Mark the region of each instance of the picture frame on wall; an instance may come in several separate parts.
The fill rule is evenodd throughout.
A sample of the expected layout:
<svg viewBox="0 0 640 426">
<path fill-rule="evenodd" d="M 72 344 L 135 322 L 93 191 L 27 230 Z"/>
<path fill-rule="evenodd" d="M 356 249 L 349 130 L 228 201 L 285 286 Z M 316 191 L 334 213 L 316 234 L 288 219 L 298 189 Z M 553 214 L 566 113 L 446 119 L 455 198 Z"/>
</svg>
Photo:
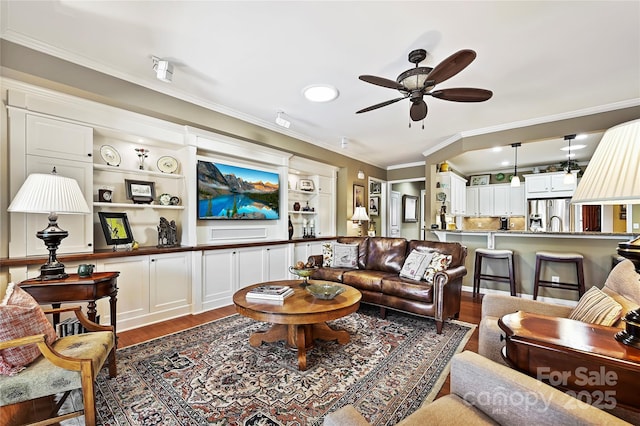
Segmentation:
<svg viewBox="0 0 640 426">
<path fill-rule="evenodd" d="M 489 174 L 485 174 L 483 175 L 474 175 L 470 177 L 470 186 L 480 186 L 489 185 L 490 180 L 490 176 Z"/>
<path fill-rule="evenodd" d="M 353 205 L 354 211 L 355 213 L 355 208 L 358 207 L 364 206 L 364 193 L 365 187 L 361 185 L 355 184 L 353 186 Z"/>
<path fill-rule="evenodd" d="M 379 214 L 379 209 L 380 197 L 370 197 L 369 200 L 369 215 L 372 216 L 378 216 Z"/>
<path fill-rule="evenodd" d="M 155 198 L 155 186 L 154 182 L 148 181 L 144 181 L 125 179 L 126 194 L 128 199 L 132 200 L 136 204 L 150 204 Z"/>
<path fill-rule="evenodd" d="M 299 184 L 299 188 L 298 189 L 302 191 L 307 191 L 309 192 L 314 191 L 314 184 L 313 180 L 307 179 L 300 179 Z"/>
<path fill-rule="evenodd" d="M 102 212 L 98 212 L 99 218 L 107 245 L 113 245 L 128 244 L 133 242 L 133 237 L 128 218 L 126 213 Z"/>
<path fill-rule="evenodd" d="M 407 223 L 416 222 L 418 221 L 418 197 L 409 195 L 403 195 L 402 199 L 403 217 L 403 222 Z"/>
<path fill-rule="evenodd" d="M 370 191 L 369 189 L 370 194 L 380 194 L 381 192 L 381 188 L 382 182 L 372 181 L 370 183 Z"/>
</svg>

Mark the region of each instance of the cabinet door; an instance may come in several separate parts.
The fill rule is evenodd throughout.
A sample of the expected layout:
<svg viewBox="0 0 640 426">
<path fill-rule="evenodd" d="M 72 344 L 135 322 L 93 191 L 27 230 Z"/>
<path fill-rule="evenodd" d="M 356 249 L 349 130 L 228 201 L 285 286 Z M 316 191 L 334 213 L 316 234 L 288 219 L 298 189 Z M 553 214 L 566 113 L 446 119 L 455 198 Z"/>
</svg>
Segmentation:
<svg viewBox="0 0 640 426">
<path fill-rule="evenodd" d="M 526 205 L 525 192 L 523 187 L 510 188 L 510 203 L 509 201 L 510 208 L 510 215 L 517 216 L 524 216 L 525 214 Z"/>
<path fill-rule="evenodd" d="M 527 193 L 535 194 L 538 193 L 543 193 L 549 191 L 550 185 L 549 176 L 529 176 L 525 178 L 525 182 Z"/>
<path fill-rule="evenodd" d="M 572 183 L 564 183 L 565 176 L 565 172 L 560 174 L 550 175 L 551 185 L 550 191 L 554 192 L 565 191 L 575 191 L 577 184 L 576 186 L 577 179 L 573 179 Z"/>
<path fill-rule="evenodd" d="M 466 211 L 466 191 L 465 180 L 461 178 L 456 175 L 451 175 L 451 214 L 458 215 L 464 215 Z"/>
<path fill-rule="evenodd" d="M 264 271 L 266 270 L 266 266 L 262 247 L 257 247 L 253 248 L 245 248 L 237 250 L 237 260 L 238 264 L 236 285 L 238 289 L 265 281 Z"/>
<path fill-rule="evenodd" d="M 59 175 L 75 179 L 84 195 L 88 206 L 92 206 L 93 175 L 92 164 L 81 162 L 27 155 L 27 173 L 51 173 L 54 166 Z M 59 214 L 58 219 L 58 224 L 61 229 L 68 231 L 69 235 L 62 241 L 57 254 L 93 252 L 93 214 L 79 215 L 67 215 Z M 40 255 L 48 256 L 48 251 L 42 240 L 36 238 L 35 234 L 46 227 L 48 223 L 48 214 L 26 214 L 26 245 L 27 255 Z"/>
<path fill-rule="evenodd" d="M 204 252 L 202 258 L 202 266 L 203 270 L 202 279 L 202 299 L 203 309 L 207 310 L 223 306 L 230 303 L 236 287 L 235 283 L 237 276 L 236 249 L 225 250 L 212 250 Z"/>
<path fill-rule="evenodd" d="M 478 197 L 478 187 L 467 187 L 466 190 L 466 214 L 470 216 L 479 216 Z"/>
<path fill-rule="evenodd" d="M 493 201 L 494 211 L 494 215 L 505 216 L 510 214 L 510 186 L 501 185 L 494 188 L 494 197 Z"/>
<path fill-rule="evenodd" d="M 186 306 L 191 305 L 191 270 L 190 253 L 183 253 L 170 253 L 150 256 L 150 271 L 149 288 L 150 311 L 155 312 L 164 311 Z"/>
<path fill-rule="evenodd" d="M 499 213 L 494 213 L 494 191 L 492 187 L 488 186 L 482 186 L 478 188 L 478 207 L 479 215 L 484 216 L 491 216 Z"/>
<path fill-rule="evenodd" d="M 289 250 L 287 245 L 280 245 L 278 246 L 269 246 L 264 249 L 266 260 L 267 271 L 266 271 L 265 275 L 268 281 L 281 280 L 289 279 L 288 268 L 291 264 L 289 257 Z"/>
<path fill-rule="evenodd" d="M 38 116 L 27 115 L 27 154 L 52 158 L 65 159 L 92 163 L 93 141 L 93 128 Z"/>
<path fill-rule="evenodd" d="M 318 194 L 318 204 L 317 215 L 316 236 L 331 236 L 335 235 L 335 217 L 333 205 L 333 194 L 322 192 Z"/>
<path fill-rule="evenodd" d="M 118 278 L 117 313 L 117 323 L 120 330 L 121 324 L 125 329 L 129 325 L 127 322 L 143 316 L 149 313 L 149 256 L 122 257 L 121 258 L 107 259 L 97 265 L 100 270 L 111 272 L 121 272 Z M 105 322 L 104 315 L 109 312 L 101 313 L 101 322 L 106 323 L 110 323 L 110 319 Z"/>
</svg>

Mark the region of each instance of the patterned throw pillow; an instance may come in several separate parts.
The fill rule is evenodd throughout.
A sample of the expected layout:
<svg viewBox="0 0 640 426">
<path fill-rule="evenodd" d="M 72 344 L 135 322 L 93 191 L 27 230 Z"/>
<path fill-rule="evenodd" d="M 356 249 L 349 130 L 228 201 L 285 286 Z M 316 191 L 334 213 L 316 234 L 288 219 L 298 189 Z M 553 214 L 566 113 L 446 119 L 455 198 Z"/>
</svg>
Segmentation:
<svg viewBox="0 0 640 426">
<path fill-rule="evenodd" d="M 354 268 L 358 268 L 358 244 L 350 244 L 334 243 L 332 248 L 333 252 L 332 267 Z"/>
<path fill-rule="evenodd" d="M 322 245 L 323 251 L 323 261 L 322 266 L 325 267 L 331 267 L 333 262 L 333 245 L 332 241 L 327 243 L 323 243 Z"/>
<path fill-rule="evenodd" d="M 28 293 L 10 282 L 0 306 L 0 341 L 4 341 L 39 334 L 45 334 L 47 343 L 53 343 L 57 338 L 54 328 L 49 322 L 38 303 Z M 41 352 L 35 344 L 5 349 L 0 351 L 0 375 L 15 375 L 40 356 Z"/>
<path fill-rule="evenodd" d="M 588 323 L 598 324 L 606 326 L 611 326 L 619 320 L 622 313 L 622 306 L 597 287 L 591 287 L 580 299 L 578 304 L 571 313 L 568 318 Z"/>
<path fill-rule="evenodd" d="M 429 283 L 433 283 L 434 277 L 437 272 L 443 271 L 447 269 L 451 263 L 452 259 L 452 255 L 448 255 L 436 252 L 433 252 L 433 256 L 428 267 L 426 268 L 424 276 L 425 281 Z"/>
<path fill-rule="evenodd" d="M 413 280 L 420 281 L 430 263 L 433 253 L 422 253 L 414 249 L 407 257 L 400 272 L 399 276 Z"/>
</svg>

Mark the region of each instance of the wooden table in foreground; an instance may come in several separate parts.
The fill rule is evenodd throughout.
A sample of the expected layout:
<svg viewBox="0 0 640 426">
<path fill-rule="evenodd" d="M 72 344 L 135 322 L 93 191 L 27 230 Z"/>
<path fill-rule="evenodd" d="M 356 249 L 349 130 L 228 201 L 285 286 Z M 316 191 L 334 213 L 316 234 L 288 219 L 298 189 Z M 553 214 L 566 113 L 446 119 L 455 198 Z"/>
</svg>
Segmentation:
<svg viewBox="0 0 640 426">
<path fill-rule="evenodd" d="M 620 329 L 581 322 L 568 319 L 521 312 L 506 315 L 499 320 L 499 326 L 506 334 L 506 345 L 503 351 L 503 356 L 508 363 L 518 370 L 563 390 L 583 401 L 601 408 L 609 409 L 619 406 L 635 411 L 640 411 L 640 392 L 638 392 L 640 380 L 640 350 L 616 341 L 614 337 Z"/>
<path fill-rule="evenodd" d="M 307 366 L 306 354 L 313 346 L 314 339 L 328 340 L 336 340 L 341 344 L 346 344 L 351 340 L 347 331 L 341 330 L 334 330 L 327 325 L 326 321 L 334 320 L 353 313 L 359 308 L 361 293 L 354 288 L 344 285 L 346 291 L 331 300 L 321 300 L 316 298 L 301 287 L 302 280 L 283 280 L 262 283 L 243 288 L 234 294 L 233 299 L 237 312 L 242 315 L 259 321 L 268 322 L 273 324 L 269 330 L 252 334 L 249 339 L 250 346 L 256 347 L 265 342 L 273 342 L 284 340 L 290 348 L 298 350 L 298 366 L 300 370 L 306 370 Z M 253 300 L 247 301 L 245 294 L 253 288 L 265 285 L 284 285 L 289 286 L 294 290 L 294 294 L 290 296 L 281 304 L 267 302 L 263 303 Z M 314 280 L 310 283 L 320 284 L 324 281 Z"/>
<path fill-rule="evenodd" d="M 63 303 L 74 302 L 88 302 L 87 315 L 91 321 L 95 321 L 97 312 L 96 307 L 96 300 L 109 296 L 110 310 L 110 320 L 116 332 L 117 278 L 120 272 L 97 272 L 88 277 L 84 278 L 74 274 L 69 274 L 68 278 L 44 281 L 36 278 L 23 281 L 18 285 L 28 293 L 40 304 L 51 304 L 55 309 Z M 59 322 L 59 314 L 54 314 L 54 325 Z"/>
</svg>

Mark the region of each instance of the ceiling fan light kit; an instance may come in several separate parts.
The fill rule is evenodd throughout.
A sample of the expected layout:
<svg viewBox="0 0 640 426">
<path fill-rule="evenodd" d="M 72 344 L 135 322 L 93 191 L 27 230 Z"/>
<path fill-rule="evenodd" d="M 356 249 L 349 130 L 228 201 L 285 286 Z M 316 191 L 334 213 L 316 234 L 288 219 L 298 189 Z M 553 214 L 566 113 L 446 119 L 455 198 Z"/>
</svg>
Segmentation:
<svg viewBox="0 0 640 426">
<path fill-rule="evenodd" d="M 434 68 L 428 67 L 418 67 L 419 63 L 426 59 L 427 53 L 425 49 L 415 49 L 408 54 L 408 61 L 415 64 L 415 68 L 407 70 L 400 74 L 395 81 L 386 78 L 369 75 L 358 76 L 360 80 L 379 86 L 398 90 L 403 96 L 368 107 L 355 112 L 360 113 L 366 112 L 386 106 L 407 98 L 411 100 L 410 117 L 412 121 L 424 120 L 429 110 L 423 98 L 426 95 L 445 100 L 459 102 L 481 102 L 490 99 L 493 93 L 487 89 L 467 88 L 454 88 L 438 90 L 433 90 L 437 84 L 443 82 L 457 74 L 469 65 L 476 58 L 476 53 L 468 49 L 461 50 L 448 57 Z"/>
</svg>

